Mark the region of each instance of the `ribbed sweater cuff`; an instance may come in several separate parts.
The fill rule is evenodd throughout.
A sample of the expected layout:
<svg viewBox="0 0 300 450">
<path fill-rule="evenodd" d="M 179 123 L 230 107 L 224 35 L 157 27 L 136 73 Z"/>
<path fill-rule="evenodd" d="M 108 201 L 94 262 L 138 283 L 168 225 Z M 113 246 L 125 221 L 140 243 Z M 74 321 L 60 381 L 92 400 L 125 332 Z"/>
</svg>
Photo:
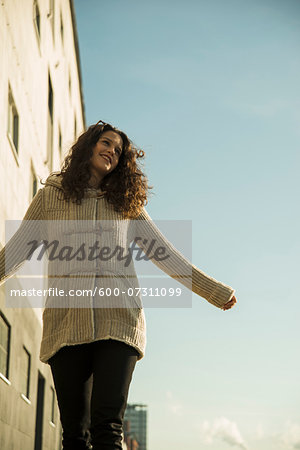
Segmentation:
<svg viewBox="0 0 300 450">
<path fill-rule="evenodd" d="M 225 285 L 221 283 L 207 300 L 209 302 L 215 306 L 221 308 L 228 302 L 229 302 L 235 293 L 235 289 L 234 289 L 229 286 Z"/>
<path fill-rule="evenodd" d="M 226 303 L 230 301 L 236 290 L 208 275 L 192 264 L 192 276 L 193 292 L 203 297 L 210 303 L 219 308 L 222 308 Z"/>
</svg>

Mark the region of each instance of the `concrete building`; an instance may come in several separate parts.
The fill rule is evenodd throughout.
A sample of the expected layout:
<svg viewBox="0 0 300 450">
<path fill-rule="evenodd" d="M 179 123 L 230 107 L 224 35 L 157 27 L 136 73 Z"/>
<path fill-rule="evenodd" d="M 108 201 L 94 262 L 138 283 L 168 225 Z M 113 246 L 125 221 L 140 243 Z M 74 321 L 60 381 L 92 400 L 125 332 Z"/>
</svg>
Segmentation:
<svg viewBox="0 0 300 450">
<path fill-rule="evenodd" d="M 127 441 L 127 446 L 130 450 L 129 444 L 130 442 L 131 448 L 141 450 L 147 450 L 147 405 L 139 404 L 127 404 L 124 418 L 124 422 L 126 425 L 124 432 L 125 438 L 125 443 Z"/>
<path fill-rule="evenodd" d="M 1 94 L 0 113 L 0 177 L 1 181 L 0 202 L 0 249 L 5 245 L 5 219 L 22 219 L 30 202 L 40 186 L 39 178 L 45 179 L 51 170 L 59 170 L 62 159 L 74 141 L 75 137 L 85 129 L 85 117 L 81 86 L 80 64 L 73 2 L 68 0 L 0 0 L 0 90 Z M 0 450 L 59 450 L 61 446 L 61 429 L 57 404 L 50 367 L 39 361 L 39 351 L 42 331 L 41 310 L 30 308 L 11 308 L 6 303 L 4 283 L 0 288 Z"/>
</svg>

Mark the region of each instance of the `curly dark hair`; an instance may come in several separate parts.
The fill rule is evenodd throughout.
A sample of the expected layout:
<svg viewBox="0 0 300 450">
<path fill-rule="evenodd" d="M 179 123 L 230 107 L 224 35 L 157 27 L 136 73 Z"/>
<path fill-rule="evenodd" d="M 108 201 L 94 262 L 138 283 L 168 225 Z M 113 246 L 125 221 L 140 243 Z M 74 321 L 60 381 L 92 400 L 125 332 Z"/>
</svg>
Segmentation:
<svg viewBox="0 0 300 450">
<path fill-rule="evenodd" d="M 69 151 L 62 164 L 60 175 L 62 175 L 62 186 L 64 193 L 64 200 L 72 200 L 81 205 L 81 201 L 84 196 L 84 191 L 87 187 L 91 176 L 90 165 L 90 160 L 92 156 L 94 147 L 103 133 L 110 130 L 116 132 L 121 136 L 123 144 L 122 152 L 120 156 L 118 164 L 115 169 L 104 177 L 98 187 L 105 191 L 107 201 L 112 204 L 115 210 L 123 213 L 125 218 L 136 218 L 139 214 L 143 206 L 147 204 L 148 190 L 154 188 L 148 185 L 147 177 L 138 166 L 137 159 L 145 157 L 145 153 L 142 149 L 137 149 L 133 143 L 124 132 L 115 127 L 100 120 L 97 124 L 89 126 L 87 130 L 80 135 Z"/>
</svg>

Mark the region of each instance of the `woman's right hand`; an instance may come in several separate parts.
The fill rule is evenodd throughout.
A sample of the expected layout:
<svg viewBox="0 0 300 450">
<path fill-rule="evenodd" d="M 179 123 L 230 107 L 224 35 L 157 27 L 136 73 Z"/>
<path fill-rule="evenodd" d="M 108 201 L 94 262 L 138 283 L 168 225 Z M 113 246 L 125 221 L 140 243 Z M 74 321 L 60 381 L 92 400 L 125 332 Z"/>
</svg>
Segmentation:
<svg viewBox="0 0 300 450">
<path fill-rule="evenodd" d="M 225 304 L 222 308 L 224 311 L 228 309 L 232 308 L 237 301 L 235 296 L 233 296 L 231 300 Z"/>
</svg>

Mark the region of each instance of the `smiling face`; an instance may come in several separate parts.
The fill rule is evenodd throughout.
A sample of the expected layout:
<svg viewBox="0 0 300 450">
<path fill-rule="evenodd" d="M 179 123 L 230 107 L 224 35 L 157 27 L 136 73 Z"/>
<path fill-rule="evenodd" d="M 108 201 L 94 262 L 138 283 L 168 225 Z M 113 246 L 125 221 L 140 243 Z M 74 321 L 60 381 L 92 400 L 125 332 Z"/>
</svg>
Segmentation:
<svg viewBox="0 0 300 450">
<path fill-rule="evenodd" d="M 118 164 L 121 153 L 122 153 L 123 141 L 120 135 L 113 131 L 110 130 L 103 133 L 100 137 L 98 141 L 93 149 L 93 153 L 90 162 L 90 168 L 92 176 L 91 179 L 91 184 L 97 186 L 104 177 L 115 169 Z"/>
</svg>

